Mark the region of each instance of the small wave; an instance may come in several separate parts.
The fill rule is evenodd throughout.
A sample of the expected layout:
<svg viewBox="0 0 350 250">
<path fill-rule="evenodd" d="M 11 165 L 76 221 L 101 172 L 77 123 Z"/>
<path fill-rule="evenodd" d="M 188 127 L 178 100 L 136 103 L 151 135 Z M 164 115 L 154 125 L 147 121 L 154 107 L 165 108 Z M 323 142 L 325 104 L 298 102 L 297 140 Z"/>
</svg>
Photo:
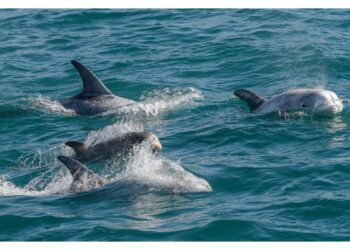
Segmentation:
<svg viewBox="0 0 350 250">
<path fill-rule="evenodd" d="M 5 180 L 5 176 L 0 176 L 0 194 L 1 196 L 5 196 L 24 195 L 30 195 L 30 192 L 27 191 L 22 188 L 18 187 L 12 183 L 8 181 Z M 36 195 L 38 195 L 38 192 L 36 192 Z"/>
<path fill-rule="evenodd" d="M 68 109 L 67 109 L 57 101 L 50 100 L 49 98 L 38 95 L 40 96 L 34 97 L 29 97 L 28 100 L 31 106 L 36 109 L 43 109 L 52 112 L 57 113 L 61 113 L 63 114 L 72 116 L 77 114 L 72 110 Z"/>
<path fill-rule="evenodd" d="M 59 194 L 63 194 L 68 192 L 70 188 L 70 184 L 72 181 L 72 177 L 66 174 L 62 169 L 55 171 L 54 177 L 48 180 L 46 175 L 50 172 L 52 174 L 53 169 L 49 169 L 43 174 L 34 178 L 27 184 L 23 187 L 17 186 L 13 183 L 7 180 L 4 175 L 0 176 L 0 196 L 45 196 Z"/>
<path fill-rule="evenodd" d="M 149 93 L 145 94 L 140 97 L 140 102 L 135 104 L 122 107 L 116 110 L 104 112 L 102 115 L 104 116 L 114 114 L 131 114 L 136 115 L 143 114 L 147 116 L 151 116 L 155 117 L 165 112 L 173 109 L 185 104 L 187 104 L 195 100 L 202 99 L 203 97 L 202 93 L 198 90 L 194 88 L 188 87 L 190 88 L 177 88 L 173 89 L 167 88 L 160 90 L 156 90 Z"/>
<path fill-rule="evenodd" d="M 60 145 L 51 147 L 40 150 L 35 153 L 21 156 L 18 161 L 17 166 L 10 168 L 13 171 L 27 172 L 27 175 L 35 176 L 24 186 L 16 185 L 6 179 L 6 175 L 0 175 L 0 195 L 3 196 L 19 195 L 32 196 L 43 196 L 55 194 L 64 193 L 69 190 L 72 179 L 70 175 L 68 175 L 64 169 L 58 166 L 57 155 L 63 154 L 68 155 L 72 154 L 72 150 L 70 148 L 63 145 Z"/>
</svg>

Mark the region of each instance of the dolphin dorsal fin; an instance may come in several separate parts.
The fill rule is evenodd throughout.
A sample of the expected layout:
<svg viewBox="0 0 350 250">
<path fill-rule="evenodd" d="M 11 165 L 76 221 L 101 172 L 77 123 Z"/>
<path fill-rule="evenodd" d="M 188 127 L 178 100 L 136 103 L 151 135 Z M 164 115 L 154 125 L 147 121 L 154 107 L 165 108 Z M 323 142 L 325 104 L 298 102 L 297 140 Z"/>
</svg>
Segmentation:
<svg viewBox="0 0 350 250">
<path fill-rule="evenodd" d="M 99 80 L 97 76 L 81 63 L 75 60 L 70 61 L 75 68 L 76 68 L 80 75 L 83 82 L 84 89 L 80 95 L 81 96 L 86 97 L 90 97 L 104 95 L 108 95 L 112 94 L 110 90 L 103 84 L 101 80 Z"/>
<path fill-rule="evenodd" d="M 83 164 L 76 160 L 69 157 L 63 156 L 57 156 L 57 159 L 63 163 L 67 168 L 72 176 L 74 181 L 79 180 L 81 176 L 85 173 L 90 174 L 88 175 L 93 174 L 91 171 L 86 168 Z"/>
<path fill-rule="evenodd" d="M 65 146 L 66 145 L 70 147 L 74 150 L 76 154 L 80 154 L 85 150 L 85 146 L 84 143 L 76 141 L 69 141 L 65 142 Z"/>
<path fill-rule="evenodd" d="M 259 108 L 265 101 L 265 99 L 250 91 L 246 90 L 236 90 L 235 92 L 234 90 L 234 95 L 247 102 L 251 112 L 252 112 Z"/>
</svg>

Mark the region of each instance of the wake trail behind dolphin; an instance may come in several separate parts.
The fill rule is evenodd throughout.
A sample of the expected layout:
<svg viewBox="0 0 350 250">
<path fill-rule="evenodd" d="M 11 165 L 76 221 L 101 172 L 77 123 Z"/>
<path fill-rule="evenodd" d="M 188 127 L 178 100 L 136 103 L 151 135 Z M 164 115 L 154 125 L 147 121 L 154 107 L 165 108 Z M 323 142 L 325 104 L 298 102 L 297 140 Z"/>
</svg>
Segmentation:
<svg viewBox="0 0 350 250">
<path fill-rule="evenodd" d="M 198 90 L 194 88 L 175 88 L 173 89 L 167 88 L 158 90 L 146 93 L 140 97 L 140 102 L 133 104 L 116 108 L 116 109 L 107 111 L 102 113 L 94 116 L 126 115 L 142 115 L 146 116 L 155 117 L 165 112 L 176 108 L 181 106 L 203 98 L 202 93 Z M 44 110 L 51 112 L 58 113 L 65 115 L 71 116 L 76 114 L 73 110 L 65 108 L 62 104 L 49 98 L 40 95 L 36 97 L 31 97 L 27 98 L 27 103 L 29 103 L 29 106 L 35 109 Z"/>
</svg>

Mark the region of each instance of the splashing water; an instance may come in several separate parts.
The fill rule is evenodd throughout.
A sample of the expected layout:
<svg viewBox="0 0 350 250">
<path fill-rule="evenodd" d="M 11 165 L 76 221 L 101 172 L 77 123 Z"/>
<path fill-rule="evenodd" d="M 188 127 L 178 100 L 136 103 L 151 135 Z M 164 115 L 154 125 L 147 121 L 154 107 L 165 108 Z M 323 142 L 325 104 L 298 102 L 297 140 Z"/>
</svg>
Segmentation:
<svg viewBox="0 0 350 250">
<path fill-rule="evenodd" d="M 149 186 L 154 190 L 166 190 L 173 193 L 192 192 L 211 192 L 212 190 L 211 186 L 204 180 L 187 171 L 178 163 L 170 160 L 161 155 L 151 153 L 150 147 L 147 147 L 146 142 L 134 147 L 133 157 L 131 157 L 125 170 L 119 175 L 114 178 L 114 180 L 132 180 L 145 185 Z"/>
<path fill-rule="evenodd" d="M 7 180 L 4 175 L 0 176 L 0 196 L 12 196 L 16 195 L 29 196 L 45 196 L 59 194 L 64 194 L 68 192 L 70 188 L 70 184 L 72 181 L 72 176 L 68 175 L 66 171 L 61 168 L 50 168 L 44 173 L 34 178 L 27 184 L 23 187 L 17 186 L 13 183 Z M 46 175 L 51 175 L 51 178 L 50 178 Z"/>
<path fill-rule="evenodd" d="M 128 185 L 136 184 L 146 186 L 150 192 L 155 191 L 174 193 L 199 192 L 211 192 L 212 188 L 205 180 L 187 171 L 177 162 L 172 161 L 159 154 L 153 154 L 147 141 L 134 147 L 134 149 L 127 158 L 126 164 L 121 171 L 118 165 L 122 161 L 117 161 L 109 167 L 109 173 L 101 177 L 105 179 L 104 185 L 114 183 L 121 183 L 127 181 Z M 32 157 L 29 162 L 29 157 L 22 159 L 22 165 L 29 165 L 28 169 L 41 168 L 47 167 L 46 171 L 34 178 L 27 184 L 23 187 L 17 186 L 6 179 L 5 176 L 0 176 L 0 195 L 5 196 L 19 195 L 34 196 L 62 195 L 74 192 L 88 191 L 97 187 L 83 184 L 88 183 L 92 180 L 83 180 L 81 187 L 77 190 L 71 190 L 73 180 L 67 169 L 63 168 L 56 160 L 56 156 L 64 152 L 64 147 L 57 147 L 54 149 L 49 150 L 44 153 L 40 152 Z M 51 152 L 51 157 L 47 158 L 47 152 Z"/>
<path fill-rule="evenodd" d="M 125 159 L 107 163 L 107 169 L 100 172 L 107 173 L 101 177 L 106 177 L 106 184 L 113 182 L 127 180 L 136 183 L 149 186 L 151 190 L 166 190 L 177 193 L 182 192 L 206 192 L 211 191 L 210 185 L 204 180 L 183 169 L 180 164 L 172 161 L 160 155 L 154 155 L 149 147 L 144 143 L 135 148 L 133 152 Z M 59 145 L 54 147 L 44 149 L 33 154 L 22 156 L 19 160 L 19 164 L 13 169 L 28 172 L 36 170 L 36 176 L 22 187 L 16 185 L 10 181 L 6 180 L 5 176 L 0 176 L 0 195 L 19 195 L 40 196 L 71 193 L 72 178 L 67 169 L 63 168 L 56 158 L 59 155 L 72 155 L 73 151 L 68 147 L 64 145 Z M 141 96 L 141 102 L 135 105 L 123 107 L 116 111 L 120 114 L 145 114 L 148 116 L 156 116 L 163 112 L 193 100 L 202 98 L 202 94 L 198 90 L 191 88 L 179 89 L 168 89 L 158 90 Z M 89 146 L 105 141 L 124 133 L 131 132 L 140 132 L 145 131 L 142 123 L 127 118 L 121 122 L 116 123 L 95 131 L 89 133 L 85 142 Z M 60 112 L 69 115 L 75 115 L 74 111 L 64 108 L 59 102 L 40 96 L 29 99 L 33 107 L 37 107 L 56 112 Z M 86 191 L 90 189 L 87 187 L 77 191 Z M 126 166 L 120 167 L 121 162 Z"/>
<path fill-rule="evenodd" d="M 10 168 L 15 171 L 26 172 L 27 175 L 34 175 L 35 177 L 22 187 L 17 186 L 6 179 L 6 175 L 0 175 L 0 195 L 5 196 L 18 195 L 37 196 L 41 196 L 64 193 L 69 189 L 72 176 L 68 175 L 66 170 L 61 167 L 58 167 L 57 155 L 62 155 L 60 154 L 68 155 L 72 154 L 72 150 L 70 148 L 63 145 L 56 146 L 43 149 L 35 153 L 21 156 L 18 161 L 18 165 Z"/>
<path fill-rule="evenodd" d="M 57 165 L 57 162 L 56 157 L 59 155 L 71 155 L 73 152 L 70 148 L 66 146 L 61 144 L 61 145 L 52 146 L 38 151 L 35 153 L 21 156 L 18 161 L 18 166 L 17 166 L 12 169 L 19 169 L 24 170 L 22 169 L 30 170 L 43 168 L 47 168 L 47 166 L 52 166 Z"/>
<path fill-rule="evenodd" d="M 0 176 L 0 194 L 1 196 L 5 196 L 24 195 L 30 195 L 33 193 L 22 188 L 16 186 L 12 183 L 8 181 L 5 180 L 5 176 Z M 32 195 L 39 195 L 40 192 L 34 192 L 37 193 Z"/>
<path fill-rule="evenodd" d="M 190 87 L 191 88 L 178 88 L 172 89 L 168 88 L 161 90 L 156 90 L 149 93 L 145 94 L 140 97 L 140 102 L 135 104 L 122 107 L 115 110 L 104 112 L 102 115 L 104 116 L 112 114 L 124 114 L 143 115 L 155 117 L 162 113 L 178 107 L 182 105 L 187 104 L 195 100 L 201 99 L 204 97 L 200 91 Z"/>
<path fill-rule="evenodd" d="M 28 100 L 31 107 L 38 109 L 44 109 L 44 110 L 56 113 L 60 113 L 71 116 L 76 115 L 76 114 L 73 110 L 67 109 L 60 103 L 57 101 L 50 100 L 49 98 L 38 95 L 40 96 L 34 97 L 29 97 Z"/>
<path fill-rule="evenodd" d="M 115 138 L 122 134 L 130 132 L 140 132 L 144 131 L 143 125 L 137 121 L 125 120 L 111 125 L 109 125 L 103 128 L 89 133 L 85 142 L 86 145 L 90 146 L 112 139 L 110 138 Z"/>
</svg>

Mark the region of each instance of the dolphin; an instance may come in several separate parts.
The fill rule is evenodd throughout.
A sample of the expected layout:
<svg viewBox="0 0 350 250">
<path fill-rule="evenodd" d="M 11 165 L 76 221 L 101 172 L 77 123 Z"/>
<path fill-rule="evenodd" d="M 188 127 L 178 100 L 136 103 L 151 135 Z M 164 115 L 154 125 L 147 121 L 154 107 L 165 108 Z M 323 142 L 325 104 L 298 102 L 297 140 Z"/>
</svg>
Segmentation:
<svg viewBox="0 0 350 250">
<path fill-rule="evenodd" d="M 57 159 L 63 163 L 69 171 L 73 178 L 73 181 L 71 185 L 70 189 L 74 191 L 82 191 L 94 188 L 97 188 L 102 186 L 107 183 L 106 179 L 103 178 L 97 175 L 90 170 L 85 167 L 82 163 L 76 160 L 69 157 L 63 156 L 59 155 L 61 156 L 57 156 Z"/>
<path fill-rule="evenodd" d="M 238 90 L 234 91 L 234 95 L 245 101 L 248 105 L 251 113 L 258 114 L 266 114 L 277 111 L 285 112 L 294 111 L 310 111 L 315 113 L 326 114 L 335 114 L 340 112 L 343 110 L 343 106 L 342 102 L 334 92 L 328 90 L 318 89 L 293 89 L 275 96 L 269 99 L 266 99 L 250 91 L 246 90 Z"/>
<path fill-rule="evenodd" d="M 73 158 L 83 163 L 92 161 L 96 161 L 110 158 L 118 154 L 126 154 L 132 150 L 134 145 L 142 143 L 144 141 L 148 141 L 150 144 L 153 151 L 159 151 L 163 148 L 159 140 L 153 133 L 147 132 L 129 132 L 121 135 L 115 138 L 90 146 L 82 142 L 74 141 L 67 141 L 65 144 L 70 147 L 76 152 Z"/>
<path fill-rule="evenodd" d="M 119 107 L 133 104 L 137 103 L 135 101 L 120 97 L 113 94 L 97 77 L 97 76 L 81 63 L 75 60 L 72 60 L 71 63 L 76 68 L 80 75 L 83 82 L 83 91 L 79 94 L 69 98 L 59 101 L 64 108 L 72 110 L 77 114 L 84 115 L 94 115 L 99 114 L 105 112 L 109 110 L 113 110 Z"/>
</svg>

